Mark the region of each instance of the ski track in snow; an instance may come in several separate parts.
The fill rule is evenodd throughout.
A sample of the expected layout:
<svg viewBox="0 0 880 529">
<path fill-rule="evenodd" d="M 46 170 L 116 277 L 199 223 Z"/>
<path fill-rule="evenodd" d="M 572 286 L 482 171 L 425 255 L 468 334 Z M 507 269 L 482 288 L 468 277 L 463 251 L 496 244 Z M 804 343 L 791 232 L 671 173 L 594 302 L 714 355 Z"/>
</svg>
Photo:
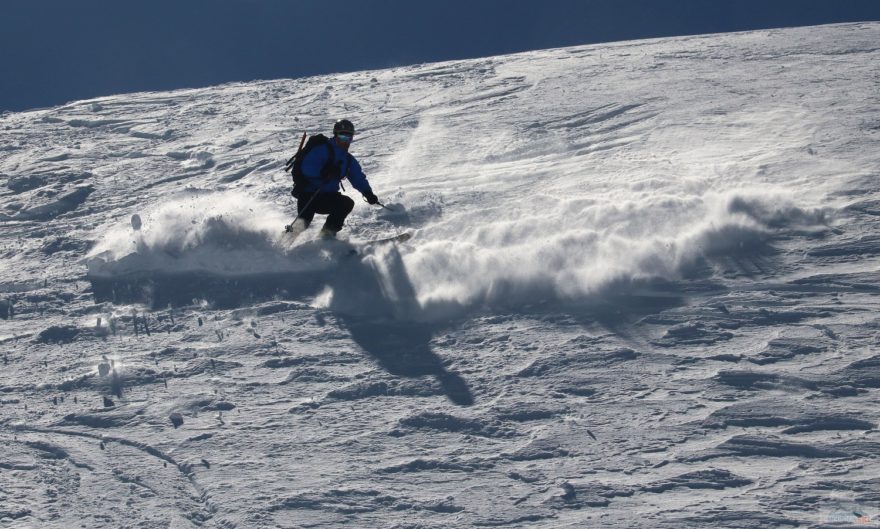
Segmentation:
<svg viewBox="0 0 880 529">
<path fill-rule="evenodd" d="M 286 528 L 316 527 L 880 527 L 878 299 L 880 128 L 880 23 L 866 23 L 606 44 L 322 77 L 108 97 L 0 117 L 0 444 L 0 527 Z M 396 213 L 357 204 L 341 241 L 320 242 L 309 231 L 292 247 L 280 233 L 294 212 L 282 167 L 304 131 L 325 133 L 337 116 L 352 119 L 361 130 L 353 147 L 378 194 Z M 357 243 L 406 231 L 416 235 L 405 244 L 362 247 Z"/>
</svg>

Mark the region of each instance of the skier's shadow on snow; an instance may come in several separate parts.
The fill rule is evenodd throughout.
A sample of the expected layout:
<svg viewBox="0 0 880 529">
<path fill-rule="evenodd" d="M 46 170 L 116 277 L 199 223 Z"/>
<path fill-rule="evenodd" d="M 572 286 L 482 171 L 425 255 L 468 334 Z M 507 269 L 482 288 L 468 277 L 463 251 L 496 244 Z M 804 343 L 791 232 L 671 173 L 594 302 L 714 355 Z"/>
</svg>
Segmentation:
<svg viewBox="0 0 880 529">
<path fill-rule="evenodd" d="M 445 367 L 443 361 L 431 348 L 430 341 L 439 329 L 437 325 L 418 321 L 419 308 L 415 290 L 409 278 L 399 252 L 393 247 L 377 247 L 374 254 L 352 259 L 342 265 L 329 284 L 333 291 L 329 308 L 350 333 L 353 340 L 392 375 L 413 378 L 433 376 L 446 396 L 457 405 L 468 406 L 475 402 L 469 386 L 461 376 Z"/>
</svg>

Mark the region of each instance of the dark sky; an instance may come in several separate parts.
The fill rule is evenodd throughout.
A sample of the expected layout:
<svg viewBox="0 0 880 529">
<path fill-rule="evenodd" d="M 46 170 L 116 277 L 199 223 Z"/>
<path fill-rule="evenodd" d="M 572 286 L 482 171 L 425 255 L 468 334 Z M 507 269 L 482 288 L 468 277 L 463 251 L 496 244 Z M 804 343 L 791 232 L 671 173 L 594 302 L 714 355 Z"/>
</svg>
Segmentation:
<svg viewBox="0 0 880 529">
<path fill-rule="evenodd" d="M 135 91 L 207 86 L 232 81 L 301 77 L 319 74 L 380 68 L 451 59 L 472 58 L 522 51 L 619 40 L 880 19 L 880 0 L 435 0 L 175 0 L 1 0 L 0 5 L 0 110 L 19 110 L 56 105 L 73 100 Z"/>
</svg>

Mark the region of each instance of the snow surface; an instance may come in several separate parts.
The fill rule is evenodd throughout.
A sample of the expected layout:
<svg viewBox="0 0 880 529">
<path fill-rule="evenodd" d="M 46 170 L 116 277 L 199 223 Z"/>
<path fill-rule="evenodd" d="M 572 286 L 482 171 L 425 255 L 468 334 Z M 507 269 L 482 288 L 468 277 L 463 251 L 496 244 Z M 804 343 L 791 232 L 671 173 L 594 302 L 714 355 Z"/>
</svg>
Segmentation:
<svg viewBox="0 0 880 529">
<path fill-rule="evenodd" d="M 0 528 L 527 527 L 880 527 L 878 410 L 880 321 L 877 310 L 880 200 L 880 23 L 866 23 L 607 44 L 341 75 L 109 97 L 0 117 L 0 355 Z M 353 147 L 380 198 L 395 211 L 357 204 L 340 242 L 317 241 L 313 229 L 292 247 L 280 231 L 294 213 L 282 167 L 304 131 L 325 133 L 343 115 L 361 129 Z M 364 246 L 360 242 L 407 231 L 415 236 L 405 244 Z"/>
</svg>

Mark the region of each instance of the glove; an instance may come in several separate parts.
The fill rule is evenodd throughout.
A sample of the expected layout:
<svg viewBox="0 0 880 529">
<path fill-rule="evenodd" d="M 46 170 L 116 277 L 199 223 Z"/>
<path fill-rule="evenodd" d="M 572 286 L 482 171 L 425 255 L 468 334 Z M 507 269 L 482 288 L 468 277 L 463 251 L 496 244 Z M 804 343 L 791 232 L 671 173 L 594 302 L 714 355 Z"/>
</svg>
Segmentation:
<svg viewBox="0 0 880 529">
<path fill-rule="evenodd" d="M 378 197 L 374 194 L 371 192 L 369 193 L 364 195 L 367 201 L 370 205 L 374 205 L 378 203 L 379 201 Z"/>
</svg>

